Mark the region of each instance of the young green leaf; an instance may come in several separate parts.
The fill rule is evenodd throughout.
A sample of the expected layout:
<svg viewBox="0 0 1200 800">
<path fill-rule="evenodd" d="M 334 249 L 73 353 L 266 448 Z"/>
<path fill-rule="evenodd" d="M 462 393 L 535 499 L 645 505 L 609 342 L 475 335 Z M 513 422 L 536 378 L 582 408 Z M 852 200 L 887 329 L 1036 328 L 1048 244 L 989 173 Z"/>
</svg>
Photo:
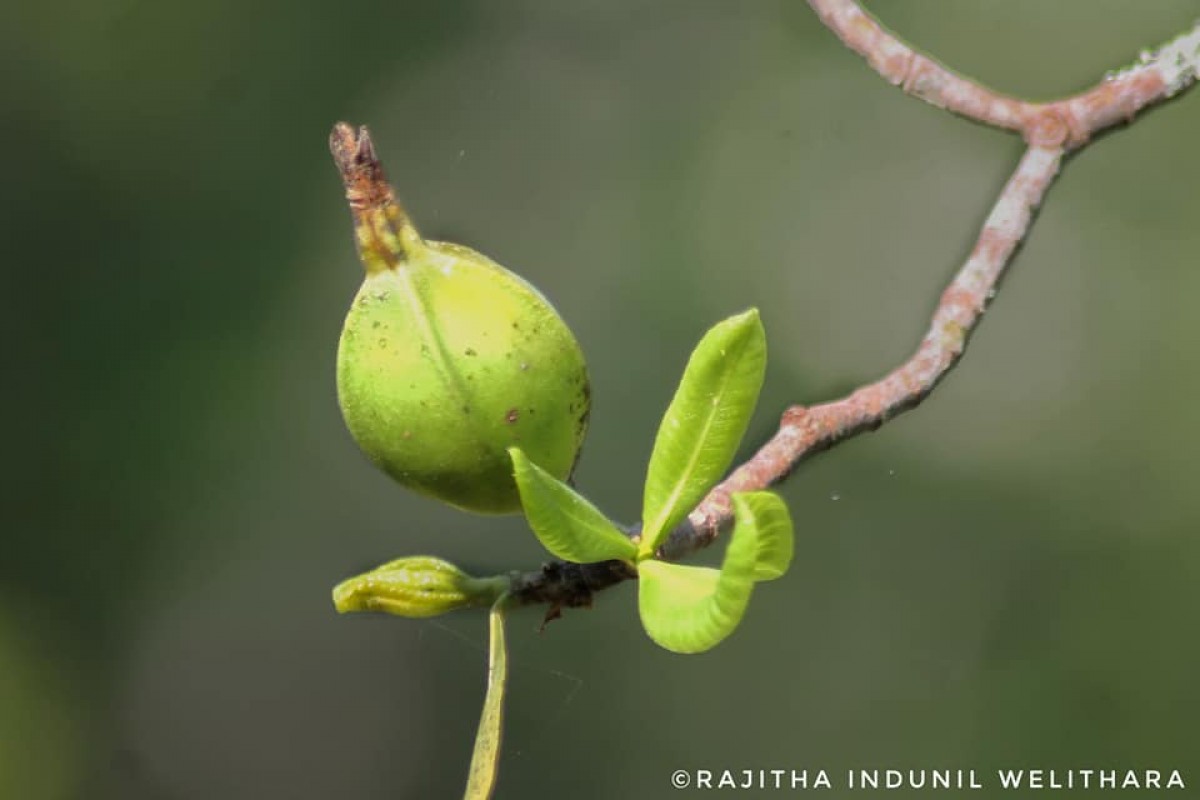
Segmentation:
<svg viewBox="0 0 1200 800">
<path fill-rule="evenodd" d="M 743 617 L 755 583 L 758 552 L 757 530 L 752 516 L 746 519 L 738 518 L 720 570 L 668 563 L 647 558 L 638 563 L 639 585 L 639 610 L 644 627 L 651 639 L 668 650 L 686 654 L 702 652 L 713 647 L 733 632 Z"/>
<path fill-rule="evenodd" d="M 586 563 L 615 559 L 634 560 L 638 548 L 601 512 L 571 488 L 529 460 L 519 448 L 509 448 L 517 485 L 528 522 L 538 539 L 556 557 L 576 563 Z"/>
<path fill-rule="evenodd" d="M 766 361 L 765 334 L 756 308 L 720 322 L 705 334 L 691 356 L 678 389 L 660 425 L 649 464 L 644 493 L 642 542 L 639 552 L 643 557 L 654 552 L 666 535 L 715 484 L 729 466 L 749 422 L 763 381 Z"/>
<path fill-rule="evenodd" d="M 792 521 L 787 507 L 782 498 L 771 492 L 733 493 L 732 498 L 736 524 L 752 524 L 757 531 L 757 548 L 755 570 L 755 581 L 771 581 L 785 574 L 791 563 L 794 551 L 794 535 Z"/>
<path fill-rule="evenodd" d="M 487 688 L 471 761 L 464 800 L 487 800 L 492 797 L 496 780 L 502 734 L 503 703 L 507 677 L 507 653 L 504 624 L 504 613 L 507 596 L 501 596 L 492 606 L 489 616 L 489 662 Z"/>
</svg>

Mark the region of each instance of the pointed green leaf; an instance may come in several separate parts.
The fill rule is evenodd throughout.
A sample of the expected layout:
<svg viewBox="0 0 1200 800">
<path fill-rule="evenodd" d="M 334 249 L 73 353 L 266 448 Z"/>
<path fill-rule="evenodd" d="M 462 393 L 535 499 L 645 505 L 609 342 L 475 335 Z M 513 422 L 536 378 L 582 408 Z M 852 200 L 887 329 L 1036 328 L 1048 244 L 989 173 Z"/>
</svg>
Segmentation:
<svg viewBox="0 0 1200 800">
<path fill-rule="evenodd" d="M 524 511 L 530 526 L 541 543 L 556 557 L 575 563 L 588 563 L 613 559 L 633 560 L 637 552 L 637 546 L 616 528 L 614 524 L 589 502 L 570 487 L 530 461 L 518 447 L 509 449 Z"/>
<path fill-rule="evenodd" d="M 794 536 L 792 520 L 785 502 L 774 492 L 734 493 L 731 498 L 735 514 L 735 525 L 753 524 L 757 531 L 757 547 L 755 571 L 755 581 L 771 581 L 785 574 L 791 563 L 794 551 Z"/>
<path fill-rule="evenodd" d="M 487 688 L 469 770 L 468 782 L 463 800 L 487 800 L 492 797 L 496 780 L 502 735 L 503 704 L 507 677 L 507 653 L 504 624 L 504 605 L 508 598 L 502 595 L 492 607 L 489 616 L 489 660 Z"/>
<path fill-rule="evenodd" d="M 755 583 L 758 547 L 757 531 L 752 521 L 737 520 L 720 572 L 712 568 L 688 566 L 647 559 L 638 562 L 639 584 L 639 609 L 643 625 L 651 639 L 666 649 L 679 653 L 697 653 L 710 649 L 732 633 L 743 617 Z"/>
<path fill-rule="evenodd" d="M 705 334 L 691 356 L 678 389 L 660 425 L 649 464 L 644 494 L 641 556 L 652 554 L 667 534 L 697 504 L 728 468 L 749 422 L 763 381 L 766 361 L 765 335 L 757 310 L 753 309 L 717 324 Z"/>
</svg>

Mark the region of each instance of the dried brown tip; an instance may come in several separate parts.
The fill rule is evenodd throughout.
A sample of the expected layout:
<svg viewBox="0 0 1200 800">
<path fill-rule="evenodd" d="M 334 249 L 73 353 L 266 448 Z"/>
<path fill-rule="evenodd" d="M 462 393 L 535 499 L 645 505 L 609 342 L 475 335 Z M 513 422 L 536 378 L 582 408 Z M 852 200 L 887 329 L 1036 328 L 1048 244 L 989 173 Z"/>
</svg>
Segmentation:
<svg viewBox="0 0 1200 800">
<path fill-rule="evenodd" d="M 348 123 L 338 122 L 332 130 L 329 141 L 331 154 L 341 174 L 346 190 L 346 196 L 352 210 L 362 210 L 373 207 L 379 207 L 393 201 L 393 194 L 376 153 L 368 128 L 362 125 L 357 131 Z"/>
</svg>

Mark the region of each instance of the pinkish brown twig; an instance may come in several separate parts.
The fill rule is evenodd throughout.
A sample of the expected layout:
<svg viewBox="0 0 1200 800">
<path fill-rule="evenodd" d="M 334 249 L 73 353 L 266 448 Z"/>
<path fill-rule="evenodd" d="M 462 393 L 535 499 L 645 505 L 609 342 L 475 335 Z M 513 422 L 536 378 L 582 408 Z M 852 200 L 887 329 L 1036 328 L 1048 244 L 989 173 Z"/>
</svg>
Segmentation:
<svg viewBox="0 0 1200 800">
<path fill-rule="evenodd" d="M 1100 84 L 1082 94 L 1049 103 L 1033 103 L 1004 95 L 959 75 L 900 41 L 852 0 L 809 0 L 810 6 L 847 47 L 864 57 L 881 76 L 907 93 L 974 121 L 1020 132 L 1029 144 L 1045 147 L 1065 146 L 1069 149 L 1081 148 L 1096 132 L 1131 119 L 1140 109 L 1174 95 L 1196 79 L 1200 25 L 1155 52 L 1143 51 L 1137 64 L 1106 77 Z"/>
<path fill-rule="evenodd" d="M 1200 70 L 1200 23 L 1155 52 L 1144 52 L 1135 65 L 1110 75 L 1090 91 L 1051 103 L 1030 103 L 1002 95 L 956 74 L 899 41 L 851 0 L 808 0 L 823 22 L 851 49 L 863 56 L 885 79 L 927 102 L 979 122 L 1020 132 L 1030 145 L 986 220 L 970 256 L 943 293 L 927 333 L 913 356 L 880 380 L 861 387 L 843 399 L 810 407 L 796 406 L 785 411 L 777 434 L 708 494 L 658 552 L 662 558 L 677 559 L 712 542 L 731 521 L 731 492 L 764 489 L 784 479 L 801 461 L 859 433 L 875 429 L 898 414 L 919 404 L 959 360 L 1017 247 L 1028 232 L 1036 209 L 1057 173 L 1066 152 L 1084 147 L 1098 131 L 1129 120 L 1142 109 L 1172 96 L 1194 83 Z M 622 562 L 579 565 L 553 562 L 537 571 L 514 577 L 512 592 L 518 603 L 548 603 L 550 619 L 563 607 L 589 605 L 593 592 L 635 576 Z"/>
<path fill-rule="evenodd" d="M 809 0 L 811 6 L 824 24 L 836 34 L 846 46 L 866 59 L 871 67 L 890 83 L 899 87 L 906 93 L 970 119 L 1001 128 L 1018 131 L 1023 129 L 1032 104 L 995 92 L 951 71 L 936 61 L 919 53 L 895 37 L 852 0 Z"/>
<path fill-rule="evenodd" d="M 888 419 L 919 404 L 962 356 L 969 335 L 979 321 L 1012 254 L 1026 234 L 1036 209 L 1057 173 L 1064 153 L 1062 148 L 1030 147 L 998 198 L 969 257 L 942 294 L 929 329 L 913 356 L 879 381 L 862 386 L 843 399 L 811 407 L 795 406 L 784 412 L 779 430 L 756 454 L 711 491 L 689 517 L 690 528 L 675 531 L 662 554 L 674 559 L 711 541 L 731 516 L 731 493 L 759 489 L 778 483 L 801 461 L 863 431 L 876 429 Z"/>
</svg>

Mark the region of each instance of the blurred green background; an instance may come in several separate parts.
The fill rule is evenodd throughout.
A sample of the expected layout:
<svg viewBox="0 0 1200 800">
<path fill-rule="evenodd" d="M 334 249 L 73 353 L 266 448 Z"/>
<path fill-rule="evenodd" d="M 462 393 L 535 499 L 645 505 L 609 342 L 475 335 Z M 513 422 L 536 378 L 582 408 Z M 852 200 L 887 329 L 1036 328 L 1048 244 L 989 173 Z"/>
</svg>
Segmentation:
<svg viewBox="0 0 1200 800">
<path fill-rule="evenodd" d="M 805 3 L 636 0 L 378 2 L 16 0 L 0 7 L 3 283 L 5 473 L 0 571 L 0 798 L 455 798 L 461 790 L 485 680 L 483 615 L 428 622 L 334 615 L 328 591 L 337 580 L 398 555 L 433 552 L 483 573 L 536 566 L 545 556 L 518 518 L 475 518 L 403 492 L 370 467 L 344 431 L 335 401 L 333 362 L 340 321 L 361 277 L 325 136 L 335 119 L 371 123 L 393 182 L 424 233 L 473 245 L 537 283 L 574 327 L 591 364 L 596 405 L 578 483 L 610 514 L 633 521 L 652 435 L 691 345 L 711 322 L 753 304 L 762 309 L 773 357 L 748 448 L 768 436 L 786 404 L 832 399 L 906 357 L 1021 150 L 1020 142 L 902 97 L 821 29 Z M 1200 784 L 1194 725 L 1200 708 L 1200 417 L 1197 202 L 1200 95 L 1194 92 L 1072 158 L 961 366 L 919 410 L 805 465 L 783 489 L 798 523 L 798 560 L 787 580 L 761 588 L 737 636 L 708 655 L 682 658 L 657 649 L 641 632 L 629 584 L 537 634 L 537 610 L 511 620 L 513 679 L 499 797 L 669 798 L 674 768 L 1180 768 L 1191 790 Z M 1002 90 L 1045 100 L 1080 89 L 1191 23 L 1194 1 L 924 2 L 871 3 L 887 24 L 943 61 Z"/>
</svg>

